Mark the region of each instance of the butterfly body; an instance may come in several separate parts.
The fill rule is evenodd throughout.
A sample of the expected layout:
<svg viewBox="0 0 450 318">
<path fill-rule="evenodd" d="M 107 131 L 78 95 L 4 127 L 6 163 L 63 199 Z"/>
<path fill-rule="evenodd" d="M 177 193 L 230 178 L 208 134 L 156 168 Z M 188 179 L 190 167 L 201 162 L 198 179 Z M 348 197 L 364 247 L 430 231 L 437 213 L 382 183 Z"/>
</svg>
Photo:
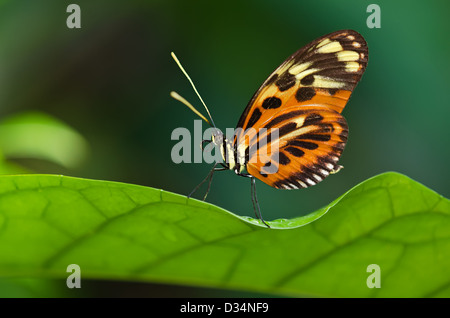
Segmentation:
<svg viewBox="0 0 450 318">
<path fill-rule="evenodd" d="M 256 178 L 275 188 L 282 189 L 295 189 L 313 186 L 341 168 L 338 161 L 346 145 L 348 134 L 348 125 L 341 113 L 366 68 L 368 60 L 368 49 L 366 41 L 360 34 L 352 30 L 341 30 L 321 37 L 308 44 L 290 56 L 270 75 L 253 96 L 239 119 L 234 135 L 227 138 L 219 131 L 214 133 L 211 140 L 220 150 L 224 161 L 219 169 L 215 166 L 208 177 L 212 178 L 212 172 L 217 170 L 233 170 L 236 174 L 252 178 L 252 201 L 257 206 L 255 183 Z M 276 137 L 272 137 L 270 131 L 277 131 Z"/>
</svg>

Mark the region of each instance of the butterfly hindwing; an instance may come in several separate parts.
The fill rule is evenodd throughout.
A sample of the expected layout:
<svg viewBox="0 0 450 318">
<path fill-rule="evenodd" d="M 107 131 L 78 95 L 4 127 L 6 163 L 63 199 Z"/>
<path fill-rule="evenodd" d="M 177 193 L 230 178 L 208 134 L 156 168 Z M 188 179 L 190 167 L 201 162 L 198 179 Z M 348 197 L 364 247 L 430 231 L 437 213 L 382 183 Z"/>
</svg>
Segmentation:
<svg viewBox="0 0 450 318">
<path fill-rule="evenodd" d="M 237 157 L 243 157 L 255 152 L 249 150 L 258 146 L 259 134 L 245 140 L 243 132 L 251 128 L 259 129 L 266 126 L 271 122 L 276 122 L 275 128 L 292 130 L 289 134 L 281 136 L 284 131 L 280 131 L 278 173 L 264 175 L 264 159 L 257 164 L 247 163 L 247 172 L 275 188 L 296 188 L 310 186 L 319 182 L 338 167 L 337 162 L 345 146 L 348 130 L 345 119 L 340 115 L 365 69 L 368 61 L 368 48 L 364 39 L 357 31 L 343 30 L 320 37 L 294 53 L 273 72 L 254 95 L 238 122 L 237 128 L 242 128 L 241 133 L 237 133 L 234 141 Z M 270 149 L 277 149 L 273 140 L 267 143 Z M 306 125 L 315 116 L 317 125 Z M 325 133 L 325 127 L 331 130 Z M 311 140 L 305 137 L 316 138 Z"/>
<path fill-rule="evenodd" d="M 298 106 L 283 109 L 261 128 L 267 128 L 267 134 L 258 136 L 258 146 L 251 149 L 249 159 L 246 167 L 248 172 L 262 181 L 276 188 L 287 189 L 305 188 L 316 184 L 338 169 L 337 162 L 346 144 L 348 133 L 348 126 L 343 116 L 334 110 L 320 106 Z M 270 138 L 270 131 L 273 127 L 278 129 L 278 138 Z M 290 121 L 276 119 L 285 117 Z"/>
</svg>

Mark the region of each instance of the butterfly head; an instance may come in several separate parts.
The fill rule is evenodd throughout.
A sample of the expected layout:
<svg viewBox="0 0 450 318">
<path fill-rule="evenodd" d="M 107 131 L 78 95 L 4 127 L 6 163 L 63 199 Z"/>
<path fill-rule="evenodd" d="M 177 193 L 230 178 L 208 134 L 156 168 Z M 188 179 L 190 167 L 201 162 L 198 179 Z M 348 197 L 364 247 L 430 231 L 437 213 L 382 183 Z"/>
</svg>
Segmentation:
<svg viewBox="0 0 450 318">
<path fill-rule="evenodd" d="M 222 146 L 224 139 L 223 133 L 218 129 L 216 128 L 214 128 L 212 133 L 211 140 L 215 146 Z"/>
</svg>

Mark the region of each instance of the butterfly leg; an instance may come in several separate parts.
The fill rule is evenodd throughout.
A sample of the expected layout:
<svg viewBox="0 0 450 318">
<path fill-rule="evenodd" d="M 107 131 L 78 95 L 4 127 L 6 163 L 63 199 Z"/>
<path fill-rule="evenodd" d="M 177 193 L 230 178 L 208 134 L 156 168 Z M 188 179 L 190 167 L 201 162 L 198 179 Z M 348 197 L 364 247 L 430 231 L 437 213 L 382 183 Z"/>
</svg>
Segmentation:
<svg viewBox="0 0 450 318">
<path fill-rule="evenodd" d="M 219 163 L 216 163 L 208 174 L 201 182 L 201 183 L 196 186 L 187 197 L 189 198 L 198 190 L 201 185 L 207 181 L 208 181 L 208 185 L 207 190 L 203 198 L 203 202 L 205 200 L 209 192 L 212 180 L 213 175 L 215 171 L 219 171 L 228 170 L 227 168 L 223 167 L 216 168 Z"/>
<path fill-rule="evenodd" d="M 210 140 L 202 140 L 201 144 L 200 145 L 200 149 L 201 147 L 202 151 L 206 149 L 205 148 L 204 144 L 207 143 L 208 146 L 212 141 Z"/>
<path fill-rule="evenodd" d="M 251 194 L 253 207 L 255 214 L 256 218 L 260 219 L 269 229 L 271 227 L 266 223 L 262 217 L 262 216 L 259 205 L 256 192 L 256 178 L 252 176 L 251 177 Z"/>
<path fill-rule="evenodd" d="M 215 165 L 211 172 L 210 173 L 207 189 L 205 194 L 203 198 L 203 201 L 205 201 L 208 194 L 210 190 L 211 185 L 213 176 L 213 174 L 215 171 L 219 171 L 228 170 L 224 168 L 216 168 L 217 163 Z"/>
</svg>

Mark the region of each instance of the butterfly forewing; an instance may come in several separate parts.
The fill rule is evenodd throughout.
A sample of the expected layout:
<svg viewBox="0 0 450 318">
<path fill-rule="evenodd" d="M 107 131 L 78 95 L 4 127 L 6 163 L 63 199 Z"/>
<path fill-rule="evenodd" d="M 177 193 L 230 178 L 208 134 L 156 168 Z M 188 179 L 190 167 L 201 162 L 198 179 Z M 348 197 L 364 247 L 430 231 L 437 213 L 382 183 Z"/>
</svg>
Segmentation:
<svg viewBox="0 0 450 318">
<path fill-rule="evenodd" d="M 293 54 L 273 72 L 254 95 L 238 122 L 237 128 L 243 128 L 235 134 L 234 145 L 237 157 L 246 157 L 248 161 L 246 168 L 249 173 L 273 187 L 289 189 L 311 186 L 321 181 L 333 171 L 337 169 L 337 162 L 345 146 L 348 130 L 345 119 L 340 115 L 356 85 L 360 80 L 368 62 L 368 49 L 364 38 L 357 32 L 350 30 L 344 30 L 329 34 L 315 40 Z M 242 133 L 250 128 L 267 128 L 267 126 L 280 129 L 280 140 L 271 140 L 261 147 L 259 140 L 262 136 L 258 134 L 250 138 Z M 278 169 L 276 173 L 265 174 L 264 166 L 274 162 L 271 158 L 276 151 L 280 161 L 276 163 Z M 249 158 L 255 155 L 259 156 L 256 161 Z"/>
</svg>

